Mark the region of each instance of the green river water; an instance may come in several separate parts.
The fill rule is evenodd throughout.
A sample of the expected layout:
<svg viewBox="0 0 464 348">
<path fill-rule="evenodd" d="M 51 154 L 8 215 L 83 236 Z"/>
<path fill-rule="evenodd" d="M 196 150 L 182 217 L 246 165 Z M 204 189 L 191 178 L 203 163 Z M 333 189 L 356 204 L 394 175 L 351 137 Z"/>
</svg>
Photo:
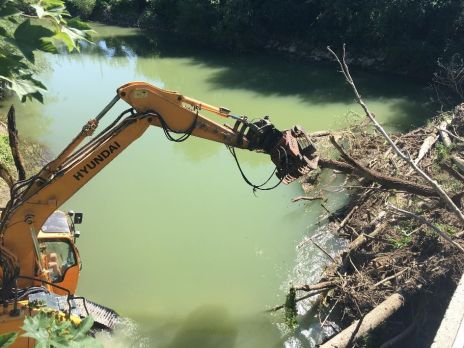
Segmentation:
<svg viewBox="0 0 464 348">
<path fill-rule="evenodd" d="M 168 142 L 160 129 L 151 129 L 75 195 L 63 208 L 84 212 L 82 235 L 78 242 L 83 264 L 78 293 L 114 309 L 134 323 L 121 330 L 109 346 L 141 346 L 165 348 L 255 347 L 310 346 L 319 333 L 310 329 L 312 318 L 304 321 L 295 338 L 286 337 L 280 317 L 262 313 L 264 309 L 283 302 L 290 283 L 316 282 L 326 260 L 325 255 L 304 239 L 316 233 L 318 242 L 333 253 L 341 247 L 330 234 L 320 233 L 317 223 L 326 214 L 318 203 L 301 204 L 291 203 L 291 198 L 302 193 L 298 183 L 254 195 L 242 179 L 231 156 L 223 145 L 192 138 L 181 144 Z M 18 107 L 18 121 L 21 133 L 36 138 L 56 154 L 69 142 L 87 120 L 95 116 L 114 95 L 117 87 L 129 81 L 145 81 L 215 105 L 226 106 L 235 113 L 256 117 L 268 115 L 279 128 L 288 128 L 298 123 L 310 131 L 344 127 L 353 117 L 346 114 L 351 110 L 360 112 L 335 65 L 308 64 L 262 55 L 235 56 L 210 52 L 165 40 L 149 40 L 133 29 L 94 25 L 99 34 L 95 45 L 82 48 L 82 54 L 43 56 L 45 68 L 41 78 L 48 88 L 44 104 L 30 103 Z M 431 114 L 424 106 L 424 93 L 418 85 L 405 79 L 355 72 L 354 76 L 363 95 L 380 120 L 390 127 L 403 128 L 423 120 Z M 254 181 L 263 181 L 274 167 L 266 155 L 237 151 L 245 171 Z M 328 209 L 335 209 L 348 197 L 345 193 L 329 193 Z M 127 106 L 120 101 L 107 122 Z M 340 180 L 328 176 L 329 186 Z"/>
</svg>

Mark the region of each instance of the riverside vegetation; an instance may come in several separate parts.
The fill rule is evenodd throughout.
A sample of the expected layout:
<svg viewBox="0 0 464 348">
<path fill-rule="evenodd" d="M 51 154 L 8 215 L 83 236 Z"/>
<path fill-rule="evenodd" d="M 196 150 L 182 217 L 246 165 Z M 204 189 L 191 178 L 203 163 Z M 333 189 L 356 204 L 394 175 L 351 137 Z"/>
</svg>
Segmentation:
<svg viewBox="0 0 464 348">
<path fill-rule="evenodd" d="M 85 18 L 112 24 L 137 26 L 149 33 L 154 31 L 167 33 L 201 45 L 239 52 L 254 51 L 266 49 L 286 51 L 295 56 L 319 59 L 329 57 L 324 50 L 327 44 L 338 47 L 345 43 L 349 46 L 352 62 L 393 73 L 406 73 L 427 81 L 438 71 L 437 61 L 444 65 L 448 65 L 459 60 L 462 53 L 462 39 L 464 32 L 464 2 L 455 0 L 432 1 L 424 0 L 374 0 L 338 1 L 316 0 L 312 1 L 296 0 L 278 1 L 208 0 L 65 0 L 72 14 Z"/>
</svg>

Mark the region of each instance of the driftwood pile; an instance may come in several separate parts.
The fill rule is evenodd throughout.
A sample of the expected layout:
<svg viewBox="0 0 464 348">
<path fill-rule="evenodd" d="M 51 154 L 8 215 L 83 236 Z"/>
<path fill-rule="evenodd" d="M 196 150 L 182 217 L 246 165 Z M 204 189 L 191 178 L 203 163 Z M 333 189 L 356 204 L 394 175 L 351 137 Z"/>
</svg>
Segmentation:
<svg viewBox="0 0 464 348">
<path fill-rule="evenodd" d="M 296 302 L 309 298 L 316 299 L 310 312 L 318 312 L 322 328 L 329 325 L 338 332 L 327 337 L 320 346 L 325 348 L 362 347 L 423 347 L 430 346 L 450 295 L 463 273 L 464 267 L 464 216 L 463 212 L 464 182 L 464 104 L 456 107 L 454 111 L 442 114 L 425 126 L 401 135 L 391 137 L 378 122 L 360 96 L 345 61 L 345 46 L 341 59 L 328 47 L 365 115 L 367 123 L 358 124 L 337 134 L 323 133 L 314 135 L 320 149 L 336 149 L 339 159 L 321 153 L 319 166 L 347 176 L 343 185 L 353 193 L 351 204 L 343 215 L 335 217 L 331 227 L 333 232 L 350 240 L 347 250 L 335 259 L 326 251 L 321 250 L 333 260 L 318 284 L 301 285 L 291 288 L 284 308 L 287 316 L 296 314 Z M 302 184 L 309 198 L 297 197 L 293 201 L 324 199 L 324 193 L 317 184 L 317 178 L 313 175 Z M 334 321 L 347 328 L 340 331 Z"/>
<path fill-rule="evenodd" d="M 337 234 L 349 239 L 348 249 L 329 266 L 318 284 L 297 286 L 292 291 L 295 301 L 286 301 L 291 304 L 301 298 L 315 297 L 320 318 L 325 318 L 323 325 L 331 325 L 334 321 L 352 325 L 325 343 L 320 347 L 368 347 L 365 336 L 373 330 L 377 330 L 370 337 L 370 346 L 399 346 L 410 344 L 414 346 L 429 346 L 441 314 L 435 310 L 443 310 L 447 299 L 440 301 L 445 289 L 450 291 L 462 275 L 464 268 L 464 225 L 457 214 L 450 209 L 424 178 L 413 170 L 407 162 L 399 160 L 396 153 L 381 134 L 367 125 L 357 125 L 344 131 L 315 138 L 319 148 L 328 148 L 332 145 L 339 151 L 340 160 L 323 159 L 321 163 L 336 163 L 338 175 L 350 174 L 344 185 L 353 192 L 353 199 L 343 215 L 336 217 L 331 229 Z M 464 205 L 464 172 L 459 165 L 461 152 L 464 148 L 464 103 L 452 112 L 441 115 L 426 126 L 392 138 L 394 143 L 413 158 L 416 164 L 448 194 L 459 209 Z M 325 199 L 313 177 L 302 185 L 312 199 Z M 387 324 L 393 315 L 394 323 Z M 352 167 L 345 170 L 345 163 Z M 442 301 L 440 309 L 435 308 Z M 295 200 L 305 200 L 304 196 Z"/>
</svg>

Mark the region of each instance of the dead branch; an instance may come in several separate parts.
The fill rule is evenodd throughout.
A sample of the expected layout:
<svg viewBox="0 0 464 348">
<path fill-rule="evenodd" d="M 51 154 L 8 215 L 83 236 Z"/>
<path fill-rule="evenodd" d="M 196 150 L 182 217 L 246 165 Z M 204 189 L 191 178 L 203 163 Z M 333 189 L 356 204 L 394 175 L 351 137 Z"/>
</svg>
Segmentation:
<svg viewBox="0 0 464 348">
<path fill-rule="evenodd" d="M 422 223 L 427 225 L 444 239 L 450 243 L 459 250 L 464 253 L 464 248 L 454 241 L 453 241 L 449 235 L 442 231 L 440 229 L 423 217 L 416 214 L 397 207 L 389 203 L 387 206 L 389 208 L 395 212 L 400 213 L 407 216 L 412 217 Z"/>
<path fill-rule="evenodd" d="M 340 145 L 336 142 L 334 137 L 330 136 L 330 140 L 332 143 L 340 153 L 342 157 L 348 164 L 351 168 L 353 173 L 379 183 L 386 188 L 404 191 L 424 196 L 437 196 L 436 191 L 429 187 L 411 182 L 403 179 L 389 176 L 367 168 L 347 154 Z M 320 159 L 319 164 L 322 168 L 325 164 L 325 160 Z M 337 164 L 336 161 L 332 161 L 332 164 Z M 344 169 L 340 168 L 338 169 L 342 170 Z"/>
<path fill-rule="evenodd" d="M 337 304 L 338 304 L 339 300 L 339 299 L 336 300 L 334 304 L 329 311 L 325 318 L 320 325 L 322 326 L 320 327 L 324 327 L 325 324 L 332 313 Z"/>
<path fill-rule="evenodd" d="M 446 127 L 442 128 L 438 127 L 434 127 L 438 130 L 447 134 L 451 137 L 461 142 L 464 142 L 464 138 L 462 138 L 454 134 L 448 130 L 447 131 Z"/>
<path fill-rule="evenodd" d="M 442 121 L 438 127 L 440 136 L 444 145 L 448 148 L 452 148 L 452 143 L 449 137 L 449 133 L 446 128 L 449 123 L 446 121 Z M 451 159 L 455 164 L 461 172 L 464 172 L 464 160 L 463 160 L 458 156 L 455 154 L 451 154 Z"/>
<path fill-rule="evenodd" d="M 346 348 L 351 340 L 354 342 L 359 338 L 364 336 L 379 326 L 404 305 L 405 301 L 404 297 L 400 294 L 396 293 L 390 296 L 371 311 L 364 316 L 362 322 L 358 320 L 354 322 L 347 328 L 325 343 L 319 346 L 321 348 Z M 358 329 L 356 333 L 354 332 Z"/>
<path fill-rule="evenodd" d="M 417 157 L 413 162 L 417 165 L 424 157 L 430 150 L 439 138 L 436 134 L 432 134 L 426 138 L 422 144 Z M 414 171 L 413 168 L 410 168 L 406 175 L 407 176 L 408 176 Z"/>
<path fill-rule="evenodd" d="M 461 181 L 464 181 L 464 175 L 460 173 L 452 167 L 446 163 L 441 163 L 440 165 L 451 175 L 457 179 Z M 453 200 L 455 201 L 454 198 Z"/>
<path fill-rule="evenodd" d="M 363 233 L 359 235 L 356 239 L 349 244 L 347 252 L 349 254 L 356 250 L 366 243 L 368 239 L 368 237 L 373 238 L 375 237 L 387 226 L 388 222 L 383 222 L 378 225 L 374 230 L 374 231 L 367 235 Z"/>
<path fill-rule="evenodd" d="M 9 139 L 9 143 L 14 161 L 18 174 L 18 180 L 26 180 L 26 174 L 23 159 L 19 150 L 19 142 L 18 131 L 16 127 L 15 109 L 12 104 L 9 110 L 7 116 Z"/>
<path fill-rule="evenodd" d="M 316 200 L 321 200 L 324 198 L 321 196 L 315 196 L 311 197 L 305 196 L 297 196 L 292 199 L 292 202 L 296 202 L 302 200 L 307 200 L 311 201 Z"/>
<path fill-rule="evenodd" d="M 337 283 L 337 281 L 325 281 L 317 284 L 311 285 L 306 284 L 295 287 L 295 290 L 307 291 L 311 291 L 315 290 L 331 288 L 335 286 Z"/>
<path fill-rule="evenodd" d="M 359 207 L 359 206 L 355 205 L 345 217 L 339 225 L 337 229 L 337 232 L 341 230 L 346 224 L 350 219 L 353 214 Z"/>
<path fill-rule="evenodd" d="M 377 130 L 381 133 L 400 158 L 401 158 L 413 168 L 415 172 L 425 179 L 433 188 L 442 199 L 446 205 L 458 218 L 464 225 L 464 215 L 438 183 L 430 177 L 421 169 L 416 165 L 410 156 L 403 153 L 397 146 L 376 119 L 362 99 L 352 78 L 348 67 L 345 60 L 345 45 L 343 45 L 343 50 L 342 61 L 337 55 L 328 45 L 327 50 L 334 56 L 339 65 L 346 80 L 351 87 L 355 95 L 356 101 L 362 108 L 369 119 L 374 125 Z"/>
<path fill-rule="evenodd" d="M 322 247 L 316 242 L 311 238 L 310 237 L 311 242 L 320 250 L 333 262 L 336 262 L 334 258 Z"/>
<path fill-rule="evenodd" d="M 409 267 L 407 267 L 402 270 L 388 277 L 387 277 L 371 286 L 370 289 L 373 289 L 386 282 L 390 280 L 398 277 L 402 274 L 408 270 L 409 270 Z"/>
<path fill-rule="evenodd" d="M 332 133 L 329 131 L 315 131 L 317 132 L 310 133 L 310 137 L 322 137 L 330 135 Z"/>
</svg>

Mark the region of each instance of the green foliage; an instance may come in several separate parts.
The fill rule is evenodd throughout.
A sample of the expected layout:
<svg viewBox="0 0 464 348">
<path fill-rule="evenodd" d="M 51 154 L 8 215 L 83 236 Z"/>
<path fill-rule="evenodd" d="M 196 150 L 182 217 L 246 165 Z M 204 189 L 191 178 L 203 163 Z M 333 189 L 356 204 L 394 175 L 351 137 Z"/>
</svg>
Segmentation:
<svg viewBox="0 0 464 348">
<path fill-rule="evenodd" d="M 79 325 L 77 325 L 54 312 L 48 312 L 40 311 L 34 316 L 30 316 L 25 319 L 22 329 L 26 332 L 22 336 L 34 338 L 37 341 L 36 348 L 47 348 L 52 347 L 56 348 L 69 347 L 84 347 L 88 348 L 97 347 L 102 347 L 102 345 L 92 337 L 88 336 L 88 333 L 93 324 L 93 320 L 90 316 L 85 318 Z"/>
<path fill-rule="evenodd" d="M 455 235 L 458 231 L 457 228 L 451 225 L 439 223 L 435 223 L 436 226 L 442 231 L 446 233 L 451 236 Z"/>
<path fill-rule="evenodd" d="M 442 143 L 441 142 L 437 142 L 435 145 L 437 157 L 438 162 L 442 162 L 446 160 L 450 157 L 451 153 L 451 147 L 448 147 Z"/>
<path fill-rule="evenodd" d="M 18 333 L 16 332 L 12 332 L 8 333 L 2 334 L 0 336 L 0 348 L 6 348 L 10 346 L 16 339 L 18 335 Z"/>
<path fill-rule="evenodd" d="M 287 293 L 286 300 L 284 305 L 285 315 L 285 322 L 287 325 L 292 331 L 295 330 L 298 324 L 297 319 L 296 296 L 296 290 L 292 287 L 291 287 L 288 294 Z"/>
<path fill-rule="evenodd" d="M 398 249 L 400 249 L 409 245 L 412 241 L 412 237 L 413 236 L 404 234 L 399 237 L 395 238 L 390 238 L 389 241 L 393 248 Z"/>
<path fill-rule="evenodd" d="M 14 168 L 14 162 L 9 144 L 9 140 L 8 135 L 0 135 L 0 163 L 2 163 L 6 165 L 6 166 L 10 168 Z"/>
<path fill-rule="evenodd" d="M 438 58 L 448 59 L 455 53 L 463 53 L 462 39 L 464 32 L 464 2 L 449 0 L 432 1 L 428 0 L 355 0 L 351 1 L 337 0 L 288 0 L 284 1 L 278 0 L 259 1 L 255 0 L 96 0 L 95 10 L 90 17 L 110 23 L 137 25 L 150 31 L 154 29 L 177 34 L 182 37 L 202 44 L 223 47 L 236 51 L 255 50 L 267 47 L 288 48 L 292 46 L 301 53 L 309 53 L 315 48 L 320 49 L 328 45 L 340 47 L 343 42 L 348 44 L 350 54 L 358 57 L 369 56 L 379 58 L 385 68 L 389 68 L 397 72 L 408 72 L 418 75 L 426 73 L 430 76 L 435 69 Z M 86 17 L 91 6 L 76 11 Z M 77 0 L 68 0 L 68 3 L 81 3 Z"/>
<path fill-rule="evenodd" d="M 35 61 L 34 52 L 38 51 L 54 53 L 58 52 L 60 47 L 64 46 L 69 52 L 79 49 L 78 40 L 88 40 L 91 32 L 88 28 L 84 28 L 79 20 L 66 21 L 65 17 L 69 16 L 62 0 L 0 0 L 0 89 L 5 89 L 14 93 L 23 101 L 34 98 L 42 102 L 42 93 L 46 90 L 45 86 L 33 77 L 35 70 L 34 65 Z"/>
<path fill-rule="evenodd" d="M 93 12 L 96 5 L 96 0 L 66 0 L 66 6 L 72 14 L 73 13 L 77 13 L 83 18 L 88 18 L 92 13 Z"/>
</svg>

